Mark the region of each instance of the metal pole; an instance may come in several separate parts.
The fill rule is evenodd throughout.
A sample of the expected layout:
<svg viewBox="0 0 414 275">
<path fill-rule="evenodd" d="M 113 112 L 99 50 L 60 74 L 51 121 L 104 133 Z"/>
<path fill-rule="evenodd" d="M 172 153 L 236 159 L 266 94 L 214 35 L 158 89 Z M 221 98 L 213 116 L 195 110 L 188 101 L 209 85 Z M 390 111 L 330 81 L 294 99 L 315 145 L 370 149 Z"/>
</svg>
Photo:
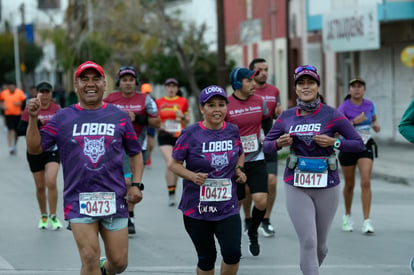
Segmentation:
<svg viewBox="0 0 414 275">
<path fill-rule="evenodd" d="M 307 64 L 308 62 L 308 42 L 307 23 L 307 2 L 306 0 L 302 0 L 301 6 L 302 26 L 302 51 L 302 55 L 301 64 Z"/>
<path fill-rule="evenodd" d="M 225 41 L 224 6 L 224 0 L 216 0 L 217 20 L 217 30 L 218 28 L 217 35 L 218 40 L 217 63 L 217 84 L 221 87 L 226 88 L 227 82 L 227 77 L 226 58 L 225 45 Z"/>
<path fill-rule="evenodd" d="M 13 22 L 11 25 L 13 30 L 14 51 L 15 70 L 16 86 L 22 89 L 21 82 L 20 65 L 19 50 L 18 34 L 17 30 L 18 26 L 14 26 Z"/>
<path fill-rule="evenodd" d="M 275 1 L 277 0 L 271 0 L 271 10 L 270 8 L 271 16 L 271 37 L 272 41 L 271 44 L 272 56 L 271 54 L 272 62 L 272 81 L 275 86 L 276 84 L 276 52 L 275 54 L 276 48 L 275 44 L 276 34 L 276 13 L 277 11 L 275 5 Z"/>
</svg>

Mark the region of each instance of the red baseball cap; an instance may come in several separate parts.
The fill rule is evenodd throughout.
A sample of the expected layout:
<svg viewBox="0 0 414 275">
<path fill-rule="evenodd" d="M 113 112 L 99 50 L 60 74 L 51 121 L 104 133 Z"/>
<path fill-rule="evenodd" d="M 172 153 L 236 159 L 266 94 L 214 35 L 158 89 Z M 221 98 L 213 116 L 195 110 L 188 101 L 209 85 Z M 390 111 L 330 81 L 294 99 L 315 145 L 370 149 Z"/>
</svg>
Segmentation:
<svg viewBox="0 0 414 275">
<path fill-rule="evenodd" d="M 105 74 L 103 68 L 99 65 L 91 61 L 87 61 L 80 65 L 79 66 L 75 72 L 75 81 L 83 71 L 90 68 L 95 69 L 101 76 L 105 78 Z"/>
</svg>

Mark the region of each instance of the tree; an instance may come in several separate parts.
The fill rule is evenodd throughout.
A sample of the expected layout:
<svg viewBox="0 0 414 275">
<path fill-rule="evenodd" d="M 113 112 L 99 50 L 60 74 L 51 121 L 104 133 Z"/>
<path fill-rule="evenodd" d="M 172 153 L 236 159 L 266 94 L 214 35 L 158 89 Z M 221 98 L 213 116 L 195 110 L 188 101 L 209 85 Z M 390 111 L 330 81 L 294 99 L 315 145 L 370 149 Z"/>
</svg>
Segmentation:
<svg viewBox="0 0 414 275">
<path fill-rule="evenodd" d="M 66 16 L 66 33 L 57 35 L 56 40 L 64 38 L 59 44 L 58 51 L 64 54 L 65 58 L 57 57 L 65 64 L 72 64 L 91 59 L 96 52 L 103 52 L 102 56 L 96 56 L 94 60 L 104 65 L 108 75 L 115 76 L 121 65 L 135 65 L 145 78 L 157 83 L 163 83 L 166 78 L 175 77 L 180 80 L 180 83 L 186 86 L 189 96 L 197 97 L 201 87 L 217 83 L 217 53 L 210 53 L 202 37 L 207 27 L 203 24 L 198 26 L 194 23 L 185 23 L 180 20 L 180 11 L 167 12 L 166 1 L 123 0 L 103 1 L 96 0 L 80 1 L 70 0 Z M 89 50 L 85 45 L 94 45 L 94 50 Z M 92 39 L 93 43 L 86 43 L 87 39 Z M 235 63 L 229 62 L 228 67 Z M 199 109 L 195 106 L 194 110 Z"/>
<path fill-rule="evenodd" d="M 2 64 L 0 67 L 0 82 L 3 83 L 6 81 L 15 81 L 15 70 L 14 51 L 13 34 L 9 32 L 5 32 L 0 34 L 0 64 Z M 24 54 L 23 58 L 24 62 L 25 72 L 26 74 L 34 72 L 35 68 L 40 61 L 43 55 L 43 49 L 34 44 L 26 42 L 23 38 L 19 38 L 19 46 Z"/>
</svg>

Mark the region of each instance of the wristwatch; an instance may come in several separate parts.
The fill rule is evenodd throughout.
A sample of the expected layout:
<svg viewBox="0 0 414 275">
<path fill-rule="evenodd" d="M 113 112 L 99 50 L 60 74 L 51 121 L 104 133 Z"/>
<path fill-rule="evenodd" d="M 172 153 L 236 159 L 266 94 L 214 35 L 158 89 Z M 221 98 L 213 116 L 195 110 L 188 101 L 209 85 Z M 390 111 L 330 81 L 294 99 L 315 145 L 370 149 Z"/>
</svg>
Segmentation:
<svg viewBox="0 0 414 275">
<path fill-rule="evenodd" d="M 341 146 L 341 142 L 339 138 L 337 138 L 334 144 L 334 148 L 337 149 Z"/>
<path fill-rule="evenodd" d="M 142 183 L 132 183 L 131 186 L 133 186 L 138 187 L 142 192 L 144 189 L 144 184 Z"/>
</svg>

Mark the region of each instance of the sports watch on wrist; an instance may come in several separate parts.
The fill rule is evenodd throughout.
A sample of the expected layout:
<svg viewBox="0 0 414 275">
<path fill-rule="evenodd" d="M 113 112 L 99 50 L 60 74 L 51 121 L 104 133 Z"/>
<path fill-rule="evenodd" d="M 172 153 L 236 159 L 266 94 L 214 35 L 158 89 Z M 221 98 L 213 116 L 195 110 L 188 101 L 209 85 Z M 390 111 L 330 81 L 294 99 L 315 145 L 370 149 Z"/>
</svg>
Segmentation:
<svg viewBox="0 0 414 275">
<path fill-rule="evenodd" d="M 341 142 L 339 138 L 336 138 L 336 140 L 334 144 L 334 148 L 337 149 L 341 146 Z"/>
<path fill-rule="evenodd" d="M 133 186 L 138 187 L 142 192 L 144 189 L 144 184 L 142 183 L 136 183 L 134 182 L 130 185 Z"/>
</svg>

